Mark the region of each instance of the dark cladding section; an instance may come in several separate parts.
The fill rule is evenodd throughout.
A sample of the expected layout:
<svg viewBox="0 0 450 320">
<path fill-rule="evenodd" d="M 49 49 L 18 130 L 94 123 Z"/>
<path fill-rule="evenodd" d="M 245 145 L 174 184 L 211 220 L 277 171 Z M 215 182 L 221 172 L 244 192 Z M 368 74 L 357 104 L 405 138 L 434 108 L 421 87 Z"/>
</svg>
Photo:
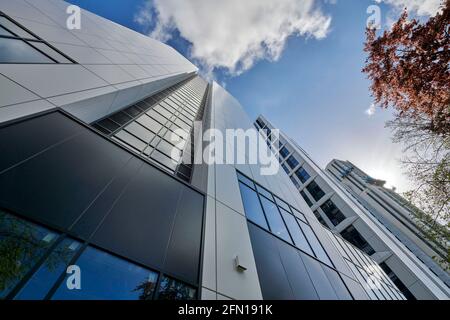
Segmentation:
<svg viewBox="0 0 450 320">
<path fill-rule="evenodd" d="M 0 207 L 43 225 L 85 241 L 123 257 L 194 285 L 198 285 L 204 203 L 203 195 L 111 142 L 59 112 L 55 112 L 0 128 Z"/>
<path fill-rule="evenodd" d="M 248 226 L 263 296 L 264 299 L 273 300 L 287 300 L 351 300 L 352 297 L 344 283 L 337 272 L 297 249 L 250 222 L 248 222 Z"/>
</svg>

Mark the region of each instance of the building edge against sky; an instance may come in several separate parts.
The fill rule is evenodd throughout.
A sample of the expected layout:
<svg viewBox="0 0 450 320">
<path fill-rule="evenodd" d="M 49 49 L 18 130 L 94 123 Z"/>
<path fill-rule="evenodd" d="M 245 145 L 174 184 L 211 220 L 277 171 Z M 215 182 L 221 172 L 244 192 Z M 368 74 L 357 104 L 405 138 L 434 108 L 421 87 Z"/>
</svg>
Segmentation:
<svg viewBox="0 0 450 320">
<path fill-rule="evenodd" d="M 371 256 L 396 282 L 406 296 L 412 295 L 419 299 L 441 294 L 449 296 L 450 277 L 432 257 L 445 257 L 447 244 L 443 241 L 436 243 L 426 239 L 421 229 L 413 220 L 414 215 L 408 207 L 405 200 L 391 190 L 383 187 L 383 181 L 373 179 L 349 162 L 334 160 L 327 165 L 326 171 L 322 170 L 306 152 L 294 141 L 282 132 L 279 141 L 270 141 L 270 131 L 277 128 L 261 115 L 254 123 L 258 129 L 270 130 L 263 135 L 273 151 L 279 154 L 280 163 L 295 187 L 308 204 L 320 222 L 335 233 L 340 235 Z M 404 200 L 401 204 L 399 198 Z"/>
<path fill-rule="evenodd" d="M 0 0 L 0 40 L 5 50 L 0 55 L 0 144 L 4 156 L 0 158 L 0 228 L 8 234 L 0 243 L 5 251 L 12 245 L 21 249 L 8 263 L 21 266 L 6 277 L 2 275 L 0 297 L 6 299 L 258 299 L 404 300 L 405 296 L 394 282 L 370 256 L 323 227 L 283 170 L 274 175 L 262 176 L 260 164 L 189 164 L 198 146 L 203 147 L 202 133 L 195 136 L 194 121 L 201 121 L 204 129 L 252 129 L 253 124 L 236 99 L 216 83 L 208 83 L 197 75 L 198 69 L 172 48 L 84 10 L 81 30 L 67 30 L 66 25 L 68 3 L 62 1 Z M 439 282 L 415 265 L 408 265 L 409 279 L 404 276 L 402 281 L 418 299 L 448 299 L 448 292 L 439 287 Z M 65 272 L 67 265 L 78 265 L 83 271 L 82 290 L 68 290 Z M 183 130 L 182 144 L 174 145 L 169 136 Z M 257 135 L 260 145 L 266 146 L 263 136 Z M 390 250 L 398 245 L 388 238 Z"/>
</svg>

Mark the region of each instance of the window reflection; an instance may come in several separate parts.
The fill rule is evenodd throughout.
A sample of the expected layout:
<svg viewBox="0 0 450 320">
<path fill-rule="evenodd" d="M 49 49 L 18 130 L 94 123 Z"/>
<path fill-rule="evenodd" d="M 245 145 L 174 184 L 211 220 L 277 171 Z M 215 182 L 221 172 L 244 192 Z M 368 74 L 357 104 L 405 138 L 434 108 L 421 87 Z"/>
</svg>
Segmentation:
<svg viewBox="0 0 450 320">
<path fill-rule="evenodd" d="M 333 266 L 333 265 L 324 249 L 323 248 L 319 240 L 310 226 L 306 224 L 300 220 L 296 220 L 299 224 L 310 244 L 317 258 L 323 262 L 331 266 Z"/>
<path fill-rule="evenodd" d="M 53 63 L 53 61 L 22 40 L 13 39 L 5 38 L 0 38 L 0 63 Z"/>
<path fill-rule="evenodd" d="M 295 217 L 287 212 L 283 210 L 282 209 L 282 213 L 287 226 L 296 246 L 300 249 L 306 252 L 311 255 L 315 255 L 314 254 L 298 224 L 297 223 Z"/>
<path fill-rule="evenodd" d="M 315 201 L 319 201 L 325 194 L 325 192 L 319 187 L 315 181 L 311 181 L 313 182 L 309 183 L 307 187 L 306 187 L 308 191 L 315 200 Z"/>
<path fill-rule="evenodd" d="M 57 234 L 38 226 L 0 211 L 0 298 L 5 298 L 23 278 L 35 265 L 57 238 Z"/>
<path fill-rule="evenodd" d="M 255 192 L 244 184 L 239 182 L 241 194 L 244 206 L 244 210 L 247 218 L 251 221 L 268 230 L 267 222 L 266 221 L 259 201 L 258 196 Z"/>
<path fill-rule="evenodd" d="M 271 230 L 274 234 L 291 243 L 292 241 L 287 230 L 283 220 L 277 207 L 274 203 L 262 197 L 261 202 L 263 206 Z"/>
<path fill-rule="evenodd" d="M 75 254 L 81 247 L 81 243 L 72 239 L 68 238 L 62 241 L 50 255 L 36 273 L 31 278 L 15 298 L 17 300 L 41 300 L 45 298 L 48 292 L 53 286 L 57 280 L 65 271 L 71 260 Z"/>
<path fill-rule="evenodd" d="M 308 179 L 309 181 L 310 176 L 302 166 L 301 168 L 296 171 L 296 175 L 302 183 L 305 183 Z"/>
<path fill-rule="evenodd" d="M 321 207 L 322 210 L 330 220 L 334 226 L 340 225 L 339 224 L 343 221 L 344 221 L 346 217 L 343 214 L 335 205 L 331 200 L 327 200 Z"/>
<path fill-rule="evenodd" d="M 158 299 L 163 300 L 194 300 L 196 297 L 196 290 L 193 288 L 180 282 L 170 278 L 163 276 L 159 289 L 158 295 Z"/>
<path fill-rule="evenodd" d="M 152 299 L 156 284 L 158 275 L 154 272 L 141 267 L 114 256 L 91 247 L 88 247 L 75 264 L 80 267 L 82 276 L 81 277 L 81 290 L 70 290 L 67 288 L 66 281 L 62 282 L 52 299 L 57 300 L 147 300 Z"/>
</svg>

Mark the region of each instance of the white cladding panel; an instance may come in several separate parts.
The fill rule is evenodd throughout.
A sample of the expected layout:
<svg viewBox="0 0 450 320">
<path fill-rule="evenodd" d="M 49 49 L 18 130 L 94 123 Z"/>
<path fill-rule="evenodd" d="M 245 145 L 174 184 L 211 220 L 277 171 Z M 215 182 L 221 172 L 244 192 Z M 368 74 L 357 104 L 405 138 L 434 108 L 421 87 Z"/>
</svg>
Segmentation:
<svg viewBox="0 0 450 320">
<path fill-rule="evenodd" d="M 0 0 L 0 10 L 78 63 L 72 65 L 50 64 L 0 64 L 0 123 L 29 114 L 42 111 L 42 106 L 61 107 L 88 123 L 105 116 L 112 112 L 126 107 L 136 101 L 187 78 L 191 74 L 199 71 L 196 67 L 171 47 L 87 11 L 81 10 L 81 29 L 69 30 L 66 23 L 69 16 L 66 12 L 69 3 L 58 0 Z M 34 109 L 32 103 L 24 107 L 23 102 L 39 101 Z"/>
</svg>

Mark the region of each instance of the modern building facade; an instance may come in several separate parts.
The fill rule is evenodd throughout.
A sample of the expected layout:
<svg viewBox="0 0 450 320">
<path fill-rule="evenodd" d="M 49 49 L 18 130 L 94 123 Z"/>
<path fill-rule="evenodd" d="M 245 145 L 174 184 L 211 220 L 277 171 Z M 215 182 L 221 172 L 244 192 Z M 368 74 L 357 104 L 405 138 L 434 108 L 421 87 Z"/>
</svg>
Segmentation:
<svg viewBox="0 0 450 320">
<path fill-rule="evenodd" d="M 128 300 L 177 299 L 264 299 L 405 300 L 405 295 L 371 256 L 321 225 L 282 169 L 270 175 L 262 175 L 262 162 L 229 162 L 224 151 L 222 160 L 215 152 L 216 161 L 194 162 L 195 155 L 199 153 L 210 160 L 214 153 L 206 153 L 211 128 L 219 132 L 239 129 L 253 136 L 274 163 L 278 164 L 277 156 L 269 151 L 263 136 L 255 128 L 237 100 L 216 83 L 209 83 L 200 77 L 196 67 L 170 47 L 86 11 L 81 12 L 81 29 L 69 30 L 66 25 L 68 3 L 56 0 L 0 0 L 0 222 L 0 299 L 84 299 Z M 233 141 L 227 139 L 223 146 L 245 159 L 252 158 L 247 149 L 241 151 Z M 432 288 L 433 295 L 421 297 L 445 299 L 446 295 Z"/>
<path fill-rule="evenodd" d="M 399 226 L 400 220 L 384 207 L 392 207 L 379 193 L 388 193 L 387 189 L 382 187 L 382 182 L 369 177 L 353 165 L 334 160 L 327 167 L 326 171 L 321 169 L 314 161 L 297 143 L 281 132 L 279 139 L 271 139 L 271 132 L 276 128 L 265 118 L 261 115 L 254 123 L 257 129 L 262 131 L 267 143 L 272 150 L 279 155 L 279 160 L 282 167 L 299 193 L 311 209 L 319 222 L 334 233 L 339 235 L 371 257 L 388 274 L 391 279 L 408 299 L 448 299 L 450 291 L 448 274 L 422 250 L 421 246 L 427 246 L 428 250 L 432 250 L 429 244 L 423 243 L 417 244 L 408 238 L 409 233 Z"/>
<path fill-rule="evenodd" d="M 336 179 L 354 196 L 373 212 L 377 212 L 381 216 L 380 219 L 388 220 L 384 224 L 388 226 L 393 226 L 392 231 L 413 253 L 448 284 L 450 284 L 450 278 L 444 270 L 448 270 L 448 254 L 449 250 L 448 235 L 437 228 L 433 228 L 432 223 L 424 219 L 424 213 L 396 192 L 394 188 L 385 188 L 385 181 L 375 179 L 370 176 L 348 161 L 333 160 L 326 166 L 326 170 Z M 435 230 L 433 237 L 429 237 L 431 230 Z"/>
</svg>

